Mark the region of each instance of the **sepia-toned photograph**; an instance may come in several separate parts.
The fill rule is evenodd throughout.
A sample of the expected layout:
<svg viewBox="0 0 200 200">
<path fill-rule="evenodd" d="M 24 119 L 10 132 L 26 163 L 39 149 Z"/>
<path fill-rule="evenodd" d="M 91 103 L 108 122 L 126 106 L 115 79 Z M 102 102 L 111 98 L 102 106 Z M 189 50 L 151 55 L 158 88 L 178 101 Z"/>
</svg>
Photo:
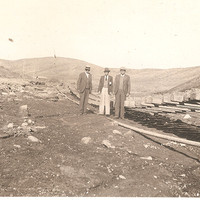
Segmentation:
<svg viewBox="0 0 200 200">
<path fill-rule="evenodd" d="M 25 197 L 49 197 L 58 198 L 63 197 L 78 198 L 89 197 L 123 198 L 158 197 L 163 198 L 200 197 L 200 11 L 200 1 L 196 0 L 0 0 L 0 160 L 0 198 Z"/>
</svg>

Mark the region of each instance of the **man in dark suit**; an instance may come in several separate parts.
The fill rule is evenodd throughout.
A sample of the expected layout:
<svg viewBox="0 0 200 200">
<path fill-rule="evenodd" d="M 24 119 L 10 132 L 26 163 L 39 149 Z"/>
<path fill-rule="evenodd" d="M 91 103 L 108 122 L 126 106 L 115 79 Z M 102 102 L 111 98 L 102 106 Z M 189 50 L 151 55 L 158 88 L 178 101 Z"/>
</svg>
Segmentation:
<svg viewBox="0 0 200 200">
<path fill-rule="evenodd" d="M 90 73 L 90 67 L 86 65 L 85 70 L 85 72 L 81 73 L 79 76 L 77 83 L 77 89 L 80 94 L 80 105 L 79 103 L 80 112 L 81 116 L 84 112 L 86 115 L 88 101 L 89 95 L 90 93 L 91 95 L 92 85 L 92 75 Z"/>
<path fill-rule="evenodd" d="M 131 85 L 130 80 L 130 76 L 126 75 L 126 68 L 122 67 L 120 69 L 120 74 L 115 77 L 114 87 L 115 101 L 115 118 L 120 118 L 124 119 L 124 102 L 127 96 L 128 97 L 130 94 Z"/>
<path fill-rule="evenodd" d="M 101 76 L 99 83 L 98 91 L 100 95 L 100 101 L 99 110 L 99 114 L 103 115 L 104 113 L 104 106 L 105 108 L 105 113 L 106 115 L 110 115 L 110 96 L 113 91 L 113 77 L 108 75 L 110 71 L 108 68 L 105 68 L 104 73 L 106 74 L 103 76 Z"/>
</svg>

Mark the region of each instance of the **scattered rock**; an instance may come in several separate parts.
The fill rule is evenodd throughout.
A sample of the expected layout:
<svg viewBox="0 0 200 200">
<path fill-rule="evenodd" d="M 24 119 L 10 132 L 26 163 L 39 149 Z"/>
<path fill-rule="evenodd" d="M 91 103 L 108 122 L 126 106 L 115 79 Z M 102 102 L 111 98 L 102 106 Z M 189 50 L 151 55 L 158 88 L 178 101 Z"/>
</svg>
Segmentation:
<svg viewBox="0 0 200 200">
<path fill-rule="evenodd" d="M 119 175 L 119 178 L 122 179 L 126 179 L 123 175 Z"/>
<path fill-rule="evenodd" d="M 5 92 L 2 92 L 2 96 L 3 95 L 7 96 L 9 94 Z"/>
<path fill-rule="evenodd" d="M 112 146 L 110 142 L 111 141 L 105 140 L 104 139 L 102 143 L 105 147 L 110 148 L 115 148 L 115 146 Z"/>
<path fill-rule="evenodd" d="M 148 148 L 150 146 L 147 144 L 142 145 L 146 148 Z"/>
<path fill-rule="evenodd" d="M 26 126 L 21 127 L 20 125 L 17 129 L 17 131 L 15 133 L 14 137 L 21 136 L 19 135 L 27 136 L 31 136 L 30 132 L 32 131 L 30 127 Z"/>
<path fill-rule="evenodd" d="M 119 124 L 115 121 L 113 122 L 111 122 L 112 127 L 113 126 L 117 126 Z"/>
<path fill-rule="evenodd" d="M 122 135 L 122 133 L 121 132 L 117 130 L 113 130 L 113 133 L 116 134 Z"/>
<path fill-rule="evenodd" d="M 86 137 L 82 138 L 81 142 L 85 144 L 87 144 L 91 142 L 91 138 L 89 137 Z"/>
<path fill-rule="evenodd" d="M 187 113 L 184 117 L 184 119 L 190 119 L 192 117 L 188 114 Z"/>
<path fill-rule="evenodd" d="M 134 132 L 131 130 L 130 130 L 124 134 L 125 136 L 130 137 L 134 137 Z"/>
<path fill-rule="evenodd" d="M 153 160 L 151 156 L 147 156 L 149 157 L 139 157 L 142 159 L 149 160 Z"/>
<path fill-rule="evenodd" d="M 8 128 L 13 128 L 14 124 L 13 123 L 9 123 L 7 127 Z"/>
<path fill-rule="evenodd" d="M 28 135 L 28 140 L 29 140 L 33 142 L 42 142 L 40 140 L 35 137 L 30 135 L 29 137 Z"/>
<path fill-rule="evenodd" d="M 182 177 L 183 177 L 187 176 L 184 174 L 179 175 Z"/>
<path fill-rule="evenodd" d="M 156 149 L 160 149 L 159 148 L 150 144 L 144 144 L 143 146 L 146 148 Z"/>
<path fill-rule="evenodd" d="M 42 129 L 46 128 L 46 126 L 35 126 L 36 129 Z M 34 125 L 34 122 L 33 123 Z"/>
<path fill-rule="evenodd" d="M 28 126 L 28 124 L 29 123 L 25 122 L 24 123 L 23 122 L 21 126 L 24 127 Z"/>
<path fill-rule="evenodd" d="M 10 136 L 14 136 L 17 132 L 17 130 L 13 128 L 10 128 L 4 131 L 4 133 L 8 134 Z"/>
<path fill-rule="evenodd" d="M 19 108 L 19 112 L 20 116 L 25 117 L 29 116 L 28 115 L 28 109 L 27 105 L 23 105 Z"/>
<path fill-rule="evenodd" d="M 19 145 L 14 145 L 14 147 L 21 148 L 21 146 Z"/>
</svg>

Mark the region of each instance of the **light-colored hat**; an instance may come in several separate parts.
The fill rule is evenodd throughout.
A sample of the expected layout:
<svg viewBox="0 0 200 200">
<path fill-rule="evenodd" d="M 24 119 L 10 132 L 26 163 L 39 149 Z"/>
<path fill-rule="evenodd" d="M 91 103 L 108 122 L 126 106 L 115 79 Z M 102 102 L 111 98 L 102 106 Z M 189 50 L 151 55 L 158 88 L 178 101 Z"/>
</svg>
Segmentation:
<svg viewBox="0 0 200 200">
<path fill-rule="evenodd" d="M 110 72 L 109 68 L 105 68 L 104 71 L 105 72 Z"/>
<path fill-rule="evenodd" d="M 89 70 L 90 72 L 90 68 L 87 64 L 85 67 L 85 70 Z"/>
<path fill-rule="evenodd" d="M 121 67 L 120 70 L 121 71 L 126 71 L 126 68 L 125 67 Z"/>
</svg>

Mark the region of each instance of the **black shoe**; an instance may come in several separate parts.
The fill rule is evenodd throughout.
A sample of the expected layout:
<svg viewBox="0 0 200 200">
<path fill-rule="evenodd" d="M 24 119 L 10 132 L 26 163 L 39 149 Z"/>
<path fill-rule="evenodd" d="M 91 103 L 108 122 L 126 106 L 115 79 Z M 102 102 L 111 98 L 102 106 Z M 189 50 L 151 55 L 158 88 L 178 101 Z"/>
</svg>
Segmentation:
<svg viewBox="0 0 200 200">
<path fill-rule="evenodd" d="M 116 119 L 119 119 L 119 117 L 117 116 L 113 117 Z"/>
</svg>

